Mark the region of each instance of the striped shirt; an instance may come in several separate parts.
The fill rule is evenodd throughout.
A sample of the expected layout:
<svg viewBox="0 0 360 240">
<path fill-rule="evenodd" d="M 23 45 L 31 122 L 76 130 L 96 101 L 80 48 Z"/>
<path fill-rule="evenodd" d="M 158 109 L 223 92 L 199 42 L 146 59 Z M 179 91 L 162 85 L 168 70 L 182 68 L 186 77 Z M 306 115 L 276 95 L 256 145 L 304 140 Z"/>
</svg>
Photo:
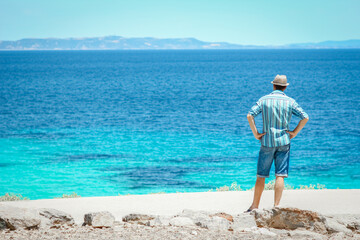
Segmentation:
<svg viewBox="0 0 360 240">
<path fill-rule="evenodd" d="M 276 90 L 268 95 L 264 96 L 258 100 L 256 104 L 252 107 L 249 113 L 251 115 L 255 118 L 258 114 L 262 113 L 263 125 L 263 132 L 266 133 L 261 139 L 261 144 L 268 147 L 275 147 L 290 144 L 290 135 L 285 131 L 289 131 L 289 126 L 292 114 L 302 119 L 309 118 L 307 114 L 299 105 L 295 100 L 287 96 L 284 92 L 279 90 Z"/>
</svg>

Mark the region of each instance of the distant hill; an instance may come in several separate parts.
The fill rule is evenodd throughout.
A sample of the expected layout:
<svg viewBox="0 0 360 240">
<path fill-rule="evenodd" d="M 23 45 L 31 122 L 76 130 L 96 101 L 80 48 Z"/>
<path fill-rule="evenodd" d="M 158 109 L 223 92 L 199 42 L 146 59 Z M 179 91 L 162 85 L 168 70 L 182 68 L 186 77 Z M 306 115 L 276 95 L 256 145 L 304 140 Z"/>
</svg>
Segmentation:
<svg viewBox="0 0 360 240">
<path fill-rule="evenodd" d="M 329 41 L 317 43 L 304 43 L 275 46 L 267 46 L 245 45 L 233 44 L 225 42 L 207 42 L 192 38 L 179 38 L 163 39 L 146 37 L 148 38 L 127 38 L 119 36 L 108 36 L 106 37 L 76 38 L 47 38 L 43 39 L 35 38 L 30 38 L 13 41 L 0 41 L 0 50 L 102 50 L 151 49 L 304 49 L 316 49 L 321 48 L 325 49 L 332 48 L 360 48 L 360 40 L 334 41 Z"/>
<path fill-rule="evenodd" d="M 283 47 L 292 48 L 306 48 L 310 49 L 325 48 L 360 48 L 360 40 L 346 40 L 344 41 L 327 41 L 316 43 L 306 43 L 294 44 L 286 45 Z"/>
</svg>

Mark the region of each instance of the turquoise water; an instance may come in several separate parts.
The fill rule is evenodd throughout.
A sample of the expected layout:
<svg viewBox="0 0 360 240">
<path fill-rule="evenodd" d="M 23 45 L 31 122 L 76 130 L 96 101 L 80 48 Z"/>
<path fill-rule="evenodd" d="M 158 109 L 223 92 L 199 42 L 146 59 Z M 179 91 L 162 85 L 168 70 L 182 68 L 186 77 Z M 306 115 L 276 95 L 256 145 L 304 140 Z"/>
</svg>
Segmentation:
<svg viewBox="0 0 360 240">
<path fill-rule="evenodd" d="M 321 183 L 328 188 L 360 188 L 359 98 L 360 50 L 250 50 L 245 51 L 93 51 L 55 52 L 49 51 L 21 52 L 0 52 L 0 111 L 1 115 L 0 136 L 0 195 L 10 192 L 19 193 L 32 199 L 51 198 L 75 192 L 82 196 L 99 196 L 125 194 L 142 194 L 154 192 L 182 192 L 205 191 L 236 182 L 244 189 L 252 188 L 256 177 L 256 162 L 260 144 L 253 137 L 246 119 L 246 114 L 257 99 L 272 91 L 270 82 L 277 73 L 286 74 L 291 84 L 285 93 L 296 99 L 310 116 L 310 120 L 303 131 L 292 141 L 289 177 L 285 183 L 295 186 Z M 297 119 L 293 116 L 291 128 L 296 127 Z M 261 117 L 255 120 L 261 130 Z"/>
</svg>

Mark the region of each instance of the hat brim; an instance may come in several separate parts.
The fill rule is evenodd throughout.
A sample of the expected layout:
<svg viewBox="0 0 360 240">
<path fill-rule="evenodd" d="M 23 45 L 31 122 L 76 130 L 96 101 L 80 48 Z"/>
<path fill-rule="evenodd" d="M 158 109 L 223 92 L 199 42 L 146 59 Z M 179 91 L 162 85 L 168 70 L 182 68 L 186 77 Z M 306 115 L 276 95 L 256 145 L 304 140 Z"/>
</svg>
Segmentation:
<svg viewBox="0 0 360 240">
<path fill-rule="evenodd" d="M 279 83 L 275 83 L 272 81 L 271 83 L 274 85 L 284 86 L 288 86 L 289 84 L 290 83 L 283 84 Z"/>
</svg>

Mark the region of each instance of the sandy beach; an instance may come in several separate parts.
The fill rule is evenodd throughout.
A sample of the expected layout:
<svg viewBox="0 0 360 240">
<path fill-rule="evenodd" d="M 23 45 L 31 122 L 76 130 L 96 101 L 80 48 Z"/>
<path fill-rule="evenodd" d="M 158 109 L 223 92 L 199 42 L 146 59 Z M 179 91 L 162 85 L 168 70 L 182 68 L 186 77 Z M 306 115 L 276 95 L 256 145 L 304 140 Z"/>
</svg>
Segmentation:
<svg viewBox="0 0 360 240">
<path fill-rule="evenodd" d="M 9 202 L 4 202 L 0 204 L 26 208 L 54 208 L 71 214 L 77 224 L 82 224 L 84 214 L 96 211 L 108 211 L 112 213 L 117 221 L 121 221 L 122 217 L 131 213 L 135 213 L 165 215 L 171 215 L 179 213 L 184 209 L 225 212 L 229 214 L 238 214 L 243 212 L 250 206 L 253 195 L 253 191 L 226 191 L 222 192 L 208 192 L 186 193 L 153 194 L 139 195 L 129 195 L 110 197 L 86 197 L 63 199 L 51 199 Z M 294 207 L 302 209 L 310 210 L 324 214 L 360 214 L 360 189 L 344 190 L 335 190 L 326 189 L 322 190 L 284 190 L 282 202 L 282 207 Z M 273 191 L 264 191 L 261 202 L 260 208 L 269 208 L 273 206 Z"/>
<path fill-rule="evenodd" d="M 48 236 L 48 239 L 54 239 L 58 236 L 68 239 L 95 239 L 106 236 L 118 239 L 143 239 L 147 236 L 156 239 L 167 237 L 171 239 L 235 239 L 240 236 L 255 239 L 267 238 L 280 239 L 285 236 L 300 237 L 312 239 L 327 239 L 330 235 L 322 235 L 316 232 L 309 234 L 308 230 L 304 236 L 295 231 L 285 233 L 275 228 L 264 228 L 261 232 L 258 224 L 252 227 L 246 226 L 240 231 L 229 231 L 210 228 L 205 229 L 193 224 L 188 225 L 184 223 L 157 226 L 146 224 L 132 224 L 123 221 L 124 217 L 134 214 L 142 214 L 150 216 L 161 216 L 170 218 L 188 210 L 193 211 L 195 215 L 202 212 L 215 213 L 224 213 L 234 217 L 248 218 L 251 214 L 244 215 L 243 211 L 251 204 L 253 191 L 225 191 L 220 192 L 175 193 L 165 194 L 129 195 L 105 197 L 86 197 L 62 199 L 50 199 L 7 202 L 1 202 L 0 207 L 16 207 L 30 209 L 38 209 L 47 208 L 60 210 L 71 215 L 76 223 L 71 227 L 43 230 L 21 230 L 2 232 L 2 236 L 8 239 L 14 237 L 20 239 L 30 232 L 33 240 L 40 236 Z M 324 190 L 284 190 L 281 208 L 295 208 L 303 210 L 309 210 L 325 216 L 338 217 L 351 216 L 359 227 L 360 207 L 359 203 L 360 195 L 360 189 L 344 190 L 322 189 Z M 85 214 L 93 212 L 102 212 L 105 211 L 111 213 L 115 219 L 114 226 L 105 229 L 82 226 Z M 273 190 L 264 191 L 260 209 L 271 209 L 273 204 Z M 359 236 L 356 231 L 350 235 L 351 230 L 344 228 L 345 233 L 338 231 L 331 232 L 338 235 L 347 233 L 341 237 L 351 239 Z M 183 232 L 183 236 L 178 233 Z M 313 236 L 311 234 L 318 234 Z"/>
</svg>

